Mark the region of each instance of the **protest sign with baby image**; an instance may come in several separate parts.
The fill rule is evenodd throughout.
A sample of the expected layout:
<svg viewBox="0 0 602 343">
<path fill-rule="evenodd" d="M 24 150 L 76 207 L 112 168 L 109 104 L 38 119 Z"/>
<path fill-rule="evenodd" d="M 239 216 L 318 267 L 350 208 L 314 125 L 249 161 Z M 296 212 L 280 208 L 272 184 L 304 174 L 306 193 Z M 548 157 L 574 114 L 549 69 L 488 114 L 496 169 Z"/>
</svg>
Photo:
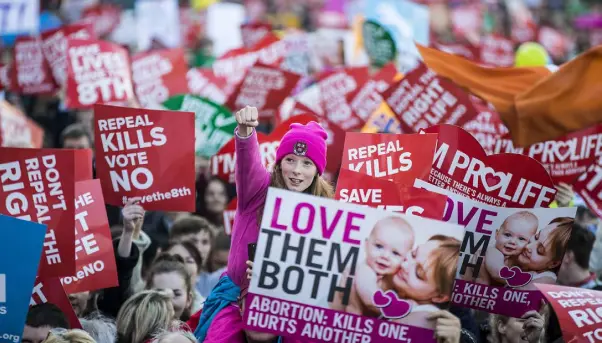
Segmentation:
<svg viewBox="0 0 602 343">
<path fill-rule="evenodd" d="M 571 232 L 576 208 L 543 208 L 525 209 L 496 207 L 478 202 L 437 187 L 420 180 L 416 180 L 415 186 L 449 196 L 443 220 L 450 223 L 459 224 L 466 227 L 466 233 L 461 247 L 452 302 L 459 305 L 508 316 L 518 317 L 531 310 L 538 310 L 541 304 L 541 296 L 534 284 L 556 284 L 557 275 Z"/>
<path fill-rule="evenodd" d="M 392 342 L 407 341 L 434 342 L 433 330 L 436 322 L 428 319 L 430 315 L 449 303 L 464 229 L 459 226 L 414 216 L 410 216 L 303 194 L 292 196 L 285 190 L 270 189 L 267 197 L 255 259 L 243 323 L 250 329 L 281 334 L 307 340 L 333 341 Z"/>
</svg>

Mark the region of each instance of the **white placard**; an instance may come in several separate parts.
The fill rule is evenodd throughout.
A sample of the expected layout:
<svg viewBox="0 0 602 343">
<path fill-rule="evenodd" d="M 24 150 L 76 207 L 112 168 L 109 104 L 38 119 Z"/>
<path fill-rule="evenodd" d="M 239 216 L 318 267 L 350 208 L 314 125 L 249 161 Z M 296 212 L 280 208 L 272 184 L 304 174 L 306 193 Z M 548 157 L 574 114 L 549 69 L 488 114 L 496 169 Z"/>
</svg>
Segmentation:
<svg viewBox="0 0 602 343">
<path fill-rule="evenodd" d="M 0 35 L 7 35 L 29 33 L 38 33 L 39 27 L 39 0 L 0 0 Z"/>
<path fill-rule="evenodd" d="M 179 10 L 177 0 L 138 0 L 135 5 L 135 12 L 137 24 L 138 50 L 143 51 L 150 48 L 154 39 L 158 41 L 167 48 L 174 48 L 179 46 L 181 34 L 180 29 Z"/>
</svg>

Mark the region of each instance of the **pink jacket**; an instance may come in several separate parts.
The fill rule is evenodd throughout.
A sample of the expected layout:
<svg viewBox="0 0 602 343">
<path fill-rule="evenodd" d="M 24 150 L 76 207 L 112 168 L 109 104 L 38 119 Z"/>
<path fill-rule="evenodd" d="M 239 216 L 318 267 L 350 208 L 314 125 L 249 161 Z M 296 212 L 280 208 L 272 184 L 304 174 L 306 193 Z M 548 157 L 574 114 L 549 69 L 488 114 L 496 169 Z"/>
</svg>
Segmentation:
<svg viewBox="0 0 602 343">
<path fill-rule="evenodd" d="M 239 287 L 244 288 L 249 284 L 246 275 L 246 262 L 248 258 L 248 244 L 257 242 L 259 234 L 259 226 L 257 222 L 258 211 L 264 205 L 270 181 L 270 174 L 262 163 L 256 131 L 246 138 L 241 138 L 238 134 L 238 129 L 235 129 L 235 142 L 236 162 L 235 175 L 238 205 L 234 221 L 231 240 L 231 249 L 229 254 L 227 271 L 228 275 Z"/>
</svg>

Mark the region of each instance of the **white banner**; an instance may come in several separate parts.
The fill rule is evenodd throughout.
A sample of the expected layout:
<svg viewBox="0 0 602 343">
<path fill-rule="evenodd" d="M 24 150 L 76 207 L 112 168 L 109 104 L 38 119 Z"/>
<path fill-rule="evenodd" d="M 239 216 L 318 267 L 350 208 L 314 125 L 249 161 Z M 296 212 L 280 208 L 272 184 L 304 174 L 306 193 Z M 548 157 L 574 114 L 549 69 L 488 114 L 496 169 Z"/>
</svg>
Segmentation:
<svg viewBox="0 0 602 343">
<path fill-rule="evenodd" d="M 7 35 L 27 33 L 38 33 L 39 27 L 39 0 L 0 0 L 0 35 Z"/>
<path fill-rule="evenodd" d="M 155 39 L 166 48 L 174 48 L 180 46 L 180 39 L 181 35 L 180 31 L 179 12 L 178 4 L 176 0 L 138 0 L 135 5 L 135 12 L 137 24 L 138 50 L 143 51 L 148 50 L 152 45 Z"/>
</svg>

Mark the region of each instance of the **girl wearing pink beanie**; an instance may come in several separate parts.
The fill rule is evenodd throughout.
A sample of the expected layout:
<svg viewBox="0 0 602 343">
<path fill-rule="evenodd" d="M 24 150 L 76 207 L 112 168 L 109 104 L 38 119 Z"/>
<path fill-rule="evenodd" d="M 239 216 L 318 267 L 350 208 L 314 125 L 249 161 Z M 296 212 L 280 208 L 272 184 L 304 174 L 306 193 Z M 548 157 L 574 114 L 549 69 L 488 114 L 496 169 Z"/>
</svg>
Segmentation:
<svg viewBox="0 0 602 343">
<path fill-rule="evenodd" d="M 257 242 L 261 218 L 268 188 L 273 187 L 330 198 L 334 196 L 333 186 L 322 177 L 326 163 L 326 147 L 327 133 L 317 122 L 311 122 L 306 125 L 292 124 L 289 130 L 282 138 L 276 153 L 276 160 L 272 172 L 267 171 L 262 162 L 257 136 L 255 128 L 258 124 L 258 109 L 247 106 L 235 114 L 239 126 L 235 129 L 235 141 L 236 163 L 235 174 L 238 204 L 231 238 L 232 244 L 228 260 L 227 271 L 218 284 L 206 300 L 195 335 L 200 342 L 210 343 L 241 342 L 268 342 L 277 337 L 269 334 L 242 330 L 242 321 L 239 304 L 243 302 L 249 282 L 246 275 L 246 262 L 248 258 L 248 244 Z"/>
</svg>

